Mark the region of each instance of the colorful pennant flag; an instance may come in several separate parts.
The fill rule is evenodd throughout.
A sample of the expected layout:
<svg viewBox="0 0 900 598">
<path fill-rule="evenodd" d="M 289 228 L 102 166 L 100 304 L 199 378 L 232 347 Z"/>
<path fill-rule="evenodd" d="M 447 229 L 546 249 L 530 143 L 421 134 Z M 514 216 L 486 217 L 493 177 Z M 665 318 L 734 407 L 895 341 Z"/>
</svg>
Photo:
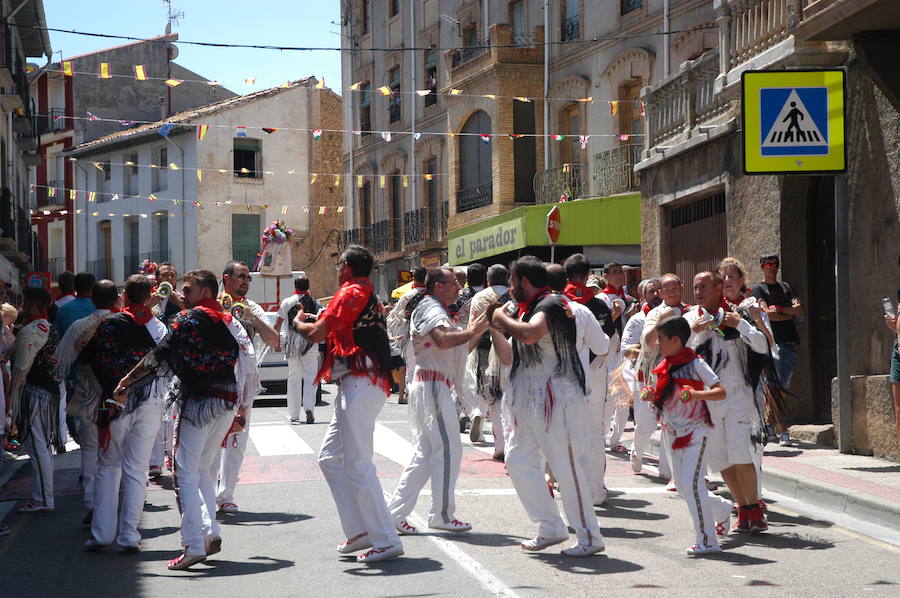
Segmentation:
<svg viewBox="0 0 900 598">
<path fill-rule="evenodd" d="M 421 136 L 421 133 L 417 132 L 414 132 L 413 135 L 414 140 L 419 140 Z"/>
<path fill-rule="evenodd" d="M 173 162 L 168 165 L 169 169 L 177 171 L 179 168 L 177 164 Z"/>
<path fill-rule="evenodd" d="M 136 80 L 143 81 L 147 80 L 146 70 L 144 65 L 133 65 L 134 76 Z"/>
<path fill-rule="evenodd" d="M 62 61 L 62 69 L 64 76 L 70 77 L 74 77 L 74 72 L 73 65 L 71 61 Z"/>
<path fill-rule="evenodd" d="M 645 104 L 642 100 L 640 103 L 640 114 L 641 116 L 645 116 Z"/>
<path fill-rule="evenodd" d="M 104 166 L 99 162 L 94 162 L 92 163 L 95 168 L 101 171 L 104 171 Z"/>
<path fill-rule="evenodd" d="M 379 175 L 379 188 L 383 188 L 382 189 L 386 187 L 386 175 Z"/>
<path fill-rule="evenodd" d="M 312 131 L 313 139 L 318 142 L 321 138 L 322 134 L 322 130 L 320 129 L 313 129 Z"/>
<path fill-rule="evenodd" d="M 345 208 L 343 207 L 345 206 L 340 206 L 337 208 L 337 212 L 339 213 L 343 213 Z"/>
<path fill-rule="evenodd" d="M 222 82 L 220 81 L 208 81 L 207 84 L 209 86 L 218 86 L 222 85 Z"/>
<path fill-rule="evenodd" d="M 148 198 L 149 201 L 157 201 L 158 199 L 158 197 L 154 194 L 151 193 Z"/>
<path fill-rule="evenodd" d="M 561 141 L 566 137 L 563 135 L 555 134 L 550 136 L 554 141 Z"/>
<path fill-rule="evenodd" d="M 173 88 L 183 83 L 183 80 L 182 80 L 171 78 L 172 79 L 168 79 L 163 83 L 169 87 Z"/>
<path fill-rule="evenodd" d="M 201 202 L 198 200 L 193 200 L 193 204 L 195 207 L 199 207 L 201 206 Z"/>
<path fill-rule="evenodd" d="M 318 176 L 316 173 L 312 173 L 311 176 L 310 184 L 315 184 Z"/>
<path fill-rule="evenodd" d="M 514 99 L 521 102 L 525 102 L 526 103 L 532 101 L 528 98 L 524 97 L 515 97 Z"/>
<path fill-rule="evenodd" d="M 55 198 L 57 194 L 57 189 L 53 187 L 49 187 L 51 188 L 48 188 L 48 194 L 47 192 L 48 197 Z"/>
<path fill-rule="evenodd" d="M 391 91 L 390 87 L 386 86 L 383 86 L 378 88 L 378 90 L 382 95 L 387 96 L 391 95 Z"/>
<path fill-rule="evenodd" d="M 341 179 L 341 175 L 335 175 L 334 180 L 334 186 L 336 187 L 340 187 Z"/>
<path fill-rule="evenodd" d="M 628 141 L 630 137 L 630 135 L 626 134 L 621 134 L 616 137 L 621 141 Z"/>
<path fill-rule="evenodd" d="M 432 92 L 431 91 L 430 89 L 425 89 L 421 90 L 416 90 L 416 94 L 423 97 L 428 95 Z"/>
<path fill-rule="evenodd" d="M 69 199 L 75 201 L 73 200 L 77 200 L 78 194 L 77 190 L 69 190 Z"/>
<path fill-rule="evenodd" d="M 518 139 L 524 137 L 524 135 L 522 134 L 512 134 L 508 135 L 509 139 L 513 140 Z"/>
<path fill-rule="evenodd" d="M 288 206 L 282 206 L 281 209 L 281 215 L 286 215 L 288 212 Z"/>
<path fill-rule="evenodd" d="M 326 212 L 326 207 L 324 206 L 320 206 L 318 210 L 318 214 L 320 215 L 324 215 Z"/>
<path fill-rule="evenodd" d="M 263 131 L 268 134 L 270 134 L 275 132 L 279 129 L 276 128 L 264 127 L 262 127 L 262 131 Z"/>
<path fill-rule="evenodd" d="M 317 82 L 315 86 L 316 89 L 323 89 L 325 86 L 325 81 L 324 77 L 318 81 Z"/>
<path fill-rule="evenodd" d="M 486 94 L 482 97 L 493 100 L 497 97 L 496 96 L 495 94 Z"/>
<path fill-rule="evenodd" d="M 353 83 L 350 87 L 351 90 L 359 90 L 362 84 L 362 82 L 355 82 L 357 83 Z"/>
<path fill-rule="evenodd" d="M 357 178 L 357 188 L 363 188 L 364 186 L 364 176 L 362 175 L 357 175 L 356 180 Z"/>
<path fill-rule="evenodd" d="M 100 65 L 100 69 L 99 78 L 103 79 L 107 79 L 111 78 L 109 64 L 101 61 Z"/>
<path fill-rule="evenodd" d="M 488 134 L 482 134 L 481 133 L 480 138 L 485 144 L 490 143 L 490 135 Z"/>
<path fill-rule="evenodd" d="M 593 100 L 591 96 L 587 97 L 578 99 L 578 102 L 588 103 L 592 103 Z"/>
<path fill-rule="evenodd" d="M 463 91 L 461 89 L 451 88 L 449 92 L 449 95 L 454 96 L 460 95 Z"/>
<path fill-rule="evenodd" d="M 235 130 L 235 136 L 239 138 L 246 138 L 247 136 L 247 127 L 245 126 L 237 126 Z"/>
<path fill-rule="evenodd" d="M 168 137 L 169 134 L 172 128 L 175 126 L 174 123 L 165 123 L 159 128 L 158 134 L 164 137 Z"/>
<path fill-rule="evenodd" d="M 113 193 L 110 198 L 111 201 L 115 201 L 119 199 L 119 195 L 115 193 Z"/>
<path fill-rule="evenodd" d="M 402 175 L 401 179 L 403 188 L 408 188 L 409 184 L 409 175 Z"/>
<path fill-rule="evenodd" d="M 579 137 L 580 145 L 581 149 L 586 149 L 590 136 L 591 135 L 582 135 Z"/>
<path fill-rule="evenodd" d="M 198 182 L 202 182 L 202 171 L 203 170 L 200 169 L 196 170 L 196 174 L 197 180 Z"/>
<path fill-rule="evenodd" d="M 97 193 L 92 191 L 88 193 L 88 196 L 87 201 L 90 202 L 95 202 Z"/>
<path fill-rule="evenodd" d="M 608 102 L 609 106 L 611 115 L 616 115 L 618 111 L 618 106 L 619 102 L 617 101 L 610 101 Z"/>
<path fill-rule="evenodd" d="M 430 181 L 432 180 L 434 175 L 429 173 L 427 174 L 425 174 L 424 177 L 426 181 Z"/>
<path fill-rule="evenodd" d="M 209 127 L 209 125 L 204 125 L 202 124 L 197 126 L 197 136 L 198 140 L 203 140 L 205 137 L 208 131 Z"/>
<path fill-rule="evenodd" d="M 246 84 L 252 85 L 256 83 L 256 78 L 245 78 L 244 81 L 245 85 Z"/>
<path fill-rule="evenodd" d="M 89 121 L 96 121 L 100 120 L 100 118 L 89 111 L 85 113 Z"/>
</svg>

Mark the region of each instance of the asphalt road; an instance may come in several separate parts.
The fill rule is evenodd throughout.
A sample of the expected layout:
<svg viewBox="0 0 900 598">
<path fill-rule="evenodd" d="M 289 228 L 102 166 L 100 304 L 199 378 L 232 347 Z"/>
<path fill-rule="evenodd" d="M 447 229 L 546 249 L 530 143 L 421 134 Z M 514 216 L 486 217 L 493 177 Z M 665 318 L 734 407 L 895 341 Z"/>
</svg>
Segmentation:
<svg viewBox="0 0 900 598">
<path fill-rule="evenodd" d="M 332 410 L 330 405 L 317 408 L 315 425 L 290 426 L 282 396 L 258 402 L 252 414 L 251 440 L 236 497 L 241 512 L 223 517 L 223 552 L 185 572 L 169 572 L 164 563 L 179 552 L 178 514 L 169 476 L 151 484 L 142 522 L 142 553 L 135 555 L 85 553 L 81 546 L 89 532 L 80 525 L 81 509 L 77 486 L 77 450 L 57 458 L 58 496 L 56 513 L 29 516 L 11 513 L 5 518 L 13 533 L 0 540 L 0 596 L 309 596 L 490 596 L 602 595 L 626 590 L 630 596 L 701 596 L 715 594 L 743 596 L 821 596 L 900 595 L 900 529 L 894 546 L 829 522 L 827 513 L 771 496 L 770 533 L 757 537 L 732 534 L 722 544 L 724 553 L 706 558 L 689 558 L 684 551 L 694 538 L 686 505 L 651 474 L 633 475 L 625 458 L 610 456 L 607 484 L 612 490 L 608 505 L 597 509 L 607 548 L 604 554 L 582 559 L 563 558 L 554 550 L 525 555 L 517 545 L 536 531 L 517 498 L 502 465 L 491 460 L 491 442 L 475 447 L 466 438 L 456 515 L 475 526 L 470 534 L 429 533 L 404 539 L 405 557 L 367 567 L 334 551 L 342 538 L 332 497 L 314 461 Z M 405 409 L 392 397 L 381 413 L 376 431 L 376 462 L 385 492 L 392 492 L 411 450 Z M 411 523 L 422 526 L 430 495 L 422 495 Z M 2 498 L 14 498 L 27 481 L 21 475 L 10 483 Z M 15 503 L 0 501 L 0 516 Z M 331 403 L 333 387 L 323 399 Z"/>
</svg>

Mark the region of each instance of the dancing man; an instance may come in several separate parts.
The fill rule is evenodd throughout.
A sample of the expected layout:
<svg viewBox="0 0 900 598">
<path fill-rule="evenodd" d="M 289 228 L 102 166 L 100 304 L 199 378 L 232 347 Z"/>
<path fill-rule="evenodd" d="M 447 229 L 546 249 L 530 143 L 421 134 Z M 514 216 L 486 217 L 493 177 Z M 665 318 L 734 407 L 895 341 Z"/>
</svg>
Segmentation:
<svg viewBox="0 0 900 598">
<path fill-rule="evenodd" d="M 241 398 L 241 383 L 256 367 L 254 348 L 243 326 L 228 313 L 224 313 L 216 297 L 219 282 L 211 271 L 199 270 L 185 273 L 182 292 L 187 309 L 172 318 L 171 332 L 122 379 L 115 391 L 116 399 L 121 402 L 130 386 L 152 375 L 165 375 L 171 371 L 176 377 L 173 387 L 179 405 L 177 417 L 174 480 L 178 504 L 181 514 L 181 540 L 183 553 L 168 563 L 168 569 L 180 570 L 205 560 L 207 556 L 221 550 L 220 528 L 216 521 L 215 487 L 222 441 L 234 418 L 234 410 Z"/>
<path fill-rule="evenodd" d="M 587 473 L 589 469 L 587 395 L 588 390 L 586 374 L 590 352 L 604 356 L 609 348 L 609 339 L 587 310 L 571 311 L 565 298 L 548 290 L 546 267 L 534 256 L 524 256 L 511 266 L 511 293 L 518 305 L 517 317 L 507 312 L 509 305 L 493 310 L 492 322 L 512 337 L 511 343 L 494 336 L 494 344 L 503 360 L 512 365 L 509 385 L 503 399 L 506 421 L 511 432 L 507 442 L 506 465 L 519 497 L 530 518 L 539 525 L 537 536 L 520 544 L 524 551 L 538 551 L 568 540 L 567 528 L 547 487 L 544 476 L 545 463 L 549 465 L 559 485 L 569 525 L 576 531 L 577 543 L 561 552 L 567 556 L 587 556 L 605 550 L 598 520 L 593 511 Z"/>
<path fill-rule="evenodd" d="M 432 497 L 428 523 L 430 528 L 455 532 L 470 531 L 471 525 L 455 518 L 455 487 L 461 464 L 462 446 L 459 435 L 455 434 L 456 408 L 450 391 L 455 385 L 452 373 L 458 369 L 457 359 L 463 355 L 454 348 L 477 339 L 488 329 L 484 313 L 471 320 L 466 330 L 455 326 L 446 308 L 458 296 L 458 282 L 451 268 L 429 270 L 426 279 L 425 297 L 411 313 L 411 341 L 416 359 L 409 394 L 411 405 L 411 424 L 415 441 L 413 459 L 404 470 L 397 488 L 388 506 L 400 534 L 417 534 L 419 530 L 405 521 L 415 506 L 419 493 L 427 481 L 431 479 Z"/>
<path fill-rule="evenodd" d="M 309 323 L 302 308 L 291 323 L 297 332 L 312 343 L 327 341 L 326 356 L 316 380 L 328 377 L 339 385 L 334 414 L 319 453 L 318 462 L 333 495 L 346 539 L 337 547 L 338 553 L 345 554 L 371 549 L 357 556 L 357 562 L 369 563 L 395 558 L 403 554 L 403 548 L 385 502 L 373 459 L 374 427 L 376 418 L 384 404 L 390 389 L 391 356 L 382 306 L 369 279 L 373 264 L 372 254 L 360 245 L 349 245 L 338 262 L 340 287 L 318 320 Z"/>
<path fill-rule="evenodd" d="M 319 355 L 318 346 L 302 337 L 288 324 L 282 336 L 283 355 L 288 362 L 287 405 L 291 424 L 299 424 L 301 405 L 304 410 L 307 424 L 315 423 L 314 410 L 316 399 L 316 386 L 314 382 L 319 366 Z M 281 334 L 281 326 L 284 321 L 290 323 L 301 306 L 308 317 L 314 320 L 322 309 L 322 305 L 309 294 L 310 282 L 306 274 L 301 274 L 294 281 L 295 290 L 293 295 L 283 300 L 280 305 L 274 329 Z"/>
</svg>

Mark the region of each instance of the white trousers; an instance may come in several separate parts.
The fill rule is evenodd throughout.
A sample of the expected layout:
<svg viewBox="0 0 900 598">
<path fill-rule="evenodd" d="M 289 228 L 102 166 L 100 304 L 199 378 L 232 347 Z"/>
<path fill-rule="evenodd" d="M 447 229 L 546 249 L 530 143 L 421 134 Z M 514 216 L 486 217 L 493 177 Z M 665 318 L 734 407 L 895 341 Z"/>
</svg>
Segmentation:
<svg viewBox="0 0 900 598">
<path fill-rule="evenodd" d="M 234 503 L 234 495 L 249 436 L 249 429 L 251 422 L 252 404 L 246 411 L 244 429 L 238 433 L 230 434 L 225 438 L 225 445 L 221 452 L 218 468 L 216 495 L 216 504 Z M 223 433 L 223 437 L 228 431 L 227 428 Z"/>
<path fill-rule="evenodd" d="M 400 543 L 394 524 L 385 502 L 383 493 L 373 461 L 373 439 L 375 420 L 386 400 L 386 394 L 367 378 L 356 376 L 347 376 L 340 381 L 334 404 L 334 415 L 328 427 L 318 457 L 318 462 L 334 498 L 345 538 L 351 538 L 366 532 L 375 548 L 384 548 Z"/>
<path fill-rule="evenodd" d="M 639 390 L 635 390 L 633 403 L 635 426 L 632 448 L 638 455 L 643 456 L 647 449 L 651 438 L 657 427 L 657 411 L 652 402 L 641 400 Z"/>
<path fill-rule="evenodd" d="M 64 445 L 68 438 L 68 429 L 66 417 L 67 395 L 66 382 L 62 380 L 59 384 L 60 392 L 59 411 L 58 415 L 59 419 L 59 439 Z"/>
<path fill-rule="evenodd" d="M 607 390 L 607 371 L 605 366 L 594 369 L 589 367 L 588 376 L 591 393 L 588 398 L 589 446 L 589 465 L 588 469 L 592 504 L 599 504 L 606 500 L 607 493 L 605 487 L 605 475 L 606 463 L 605 440 L 608 427 L 608 422 L 605 417 Z"/>
<path fill-rule="evenodd" d="M 234 410 L 229 410 L 219 416 L 205 426 L 199 427 L 179 417 L 177 421 L 174 480 L 181 517 L 181 541 L 188 554 L 195 556 L 205 554 L 205 538 L 220 536 L 220 529 L 216 519 L 216 503 L 215 499 L 216 477 L 220 463 L 221 443 L 234 418 Z"/>
<path fill-rule="evenodd" d="M 418 432 L 412 460 L 403 471 L 398 485 L 388 505 L 388 509 L 395 521 L 402 521 L 413 511 L 419 494 L 430 478 L 432 494 L 429 515 L 429 523 L 449 523 L 455 519 L 455 488 L 461 465 L 462 444 L 457 429 L 456 411 L 449 387 L 443 382 L 414 380 L 409 390 L 411 417 L 415 419 L 413 426 Z"/>
<path fill-rule="evenodd" d="M 491 421 L 491 428 L 494 441 L 494 455 L 505 454 L 504 427 L 502 420 L 502 416 L 501 401 L 496 401 L 489 409 Z"/>
<path fill-rule="evenodd" d="M 85 418 L 78 416 L 78 424 L 80 444 L 80 454 L 84 509 L 91 511 L 94 507 L 95 482 L 98 466 L 98 438 L 99 432 L 97 424 Z"/>
<path fill-rule="evenodd" d="M 111 544 L 114 540 L 121 546 L 137 546 L 141 538 L 138 528 L 145 498 L 148 472 L 147 463 L 161 424 L 163 406 L 161 397 L 150 397 L 135 411 L 126 415 L 121 415 L 109 424 L 110 438 L 109 447 L 98 452 L 98 464 L 94 492 L 94 511 L 91 528 L 93 537 L 101 544 Z M 119 501 L 121 488 L 121 507 Z"/>
<path fill-rule="evenodd" d="M 548 463 L 558 483 L 569 527 L 575 530 L 579 544 L 595 546 L 604 544 L 597 517 L 593 511 L 588 478 L 589 454 L 582 446 L 583 434 L 574 434 L 572 429 L 586 422 L 586 405 L 566 405 L 566 414 L 559 408 L 554 414 L 548 427 L 544 419 L 536 417 L 527 406 L 511 412 L 510 433 L 507 439 L 506 466 L 519 498 L 532 521 L 538 524 L 538 536 L 550 538 L 568 537 L 568 531 L 554 500 L 550 495 L 544 475 Z M 566 425 L 567 417 L 571 423 Z"/>
<path fill-rule="evenodd" d="M 32 395 L 30 409 L 29 432 L 23 447 L 31 460 L 32 468 L 32 502 L 40 504 L 54 508 L 54 483 L 53 478 L 54 472 L 50 445 L 45 432 L 44 412 L 46 408 L 45 400 Z"/>
<path fill-rule="evenodd" d="M 316 346 L 312 346 L 303 356 L 288 358 L 287 401 L 288 412 L 291 419 L 300 419 L 301 405 L 303 410 L 313 411 L 316 403 L 316 386 L 313 382 L 316 376 L 319 365 L 319 353 Z"/>
<path fill-rule="evenodd" d="M 670 448 L 672 470 L 679 493 L 686 502 L 693 521 L 695 533 L 695 544 L 703 546 L 718 546 L 715 530 L 716 522 L 725 521 L 731 515 L 731 502 L 710 492 L 707 487 L 704 478 L 706 470 L 706 455 L 708 440 L 706 434 L 695 431 L 687 447 L 676 449 Z M 675 437 L 664 431 L 663 438 L 670 446 Z"/>
</svg>

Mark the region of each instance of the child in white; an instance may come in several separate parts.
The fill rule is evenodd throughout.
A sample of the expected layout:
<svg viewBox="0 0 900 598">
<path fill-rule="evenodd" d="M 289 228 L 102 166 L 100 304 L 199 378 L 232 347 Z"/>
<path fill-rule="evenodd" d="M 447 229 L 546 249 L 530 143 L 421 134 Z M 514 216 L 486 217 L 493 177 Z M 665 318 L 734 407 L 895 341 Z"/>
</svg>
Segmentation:
<svg viewBox="0 0 900 598">
<path fill-rule="evenodd" d="M 685 345 L 690 335 L 690 328 L 684 318 L 675 317 L 657 326 L 659 346 L 664 359 L 652 372 L 658 377 L 656 387 L 644 387 L 640 398 L 652 402 L 662 411 L 663 433 L 662 437 L 670 449 L 672 470 L 678 490 L 687 503 L 693 522 L 696 535 L 695 543 L 686 550 L 690 556 L 721 552 L 717 539 L 717 525 L 726 526 L 730 518 L 731 502 L 709 493 L 704 481 L 708 436 L 712 424 L 706 402 L 723 400 L 727 395 L 716 375 L 706 362 Z"/>
</svg>

